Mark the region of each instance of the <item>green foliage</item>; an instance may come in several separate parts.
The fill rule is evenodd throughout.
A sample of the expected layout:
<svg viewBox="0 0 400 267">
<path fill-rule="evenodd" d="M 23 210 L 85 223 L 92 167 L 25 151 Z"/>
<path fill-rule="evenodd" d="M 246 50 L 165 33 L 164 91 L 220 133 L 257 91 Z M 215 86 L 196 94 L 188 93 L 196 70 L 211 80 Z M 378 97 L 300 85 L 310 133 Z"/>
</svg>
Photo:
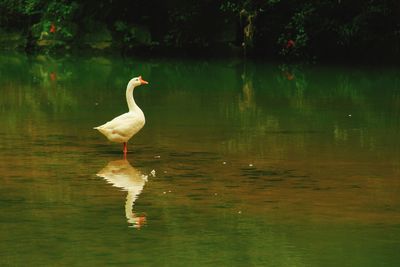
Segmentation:
<svg viewBox="0 0 400 267">
<path fill-rule="evenodd" d="M 55 32 L 53 32 L 56 38 L 61 39 L 64 43 L 72 39 L 76 33 L 76 28 L 73 22 L 75 12 L 78 8 L 78 4 L 76 2 L 60 1 L 54 1 L 49 3 L 42 17 L 43 32 L 49 31 L 51 33 L 52 24 L 55 28 Z"/>
<path fill-rule="evenodd" d="M 289 23 L 285 27 L 285 31 L 278 39 L 278 43 L 282 48 L 280 52 L 283 56 L 291 55 L 289 56 L 301 57 L 305 56 L 305 49 L 307 46 L 309 38 L 309 33 L 306 28 L 307 21 L 312 15 L 315 9 L 312 5 L 304 5 L 300 10 L 295 12 L 292 17 Z"/>
<path fill-rule="evenodd" d="M 370 29 L 371 24 L 379 21 L 374 21 L 374 17 L 380 17 L 380 14 L 388 14 L 389 12 L 386 6 L 378 3 L 377 5 L 370 4 L 366 6 L 360 8 L 353 18 L 344 22 L 343 24 L 338 27 L 337 31 L 339 35 L 340 39 L 340 43 L 343 45 L 347 45 L 357 40 L 368 41 L 373 38 L 372 34 L 373 34 L 372 28 Z"/>
<path fill-rule="evenodd" d="M 24 3 L 23 7 L 22 5 L 22 10 L 23 14 L 28 15 L 32 15 L 39 14 L 43 11 L 42 10 L 44 3 L 44 1 L 40 0 L 25 0 Z"/>
<path fill-rule="evenodd" d="M 0 27 L 14 28 L 14 25 L 17 21 L 17 23 L 21 23 L 21 22 L 24 17 L 23 0 L 19 0 L 15 1 L 11 0 L 0 0 Z"/>
<path fill-rule="evenodd" d="M 200 4 L 196 1 L 187 1 L 189 2 L 180 6 L 176 6 L 168 10 L 168 22 L 169 28 L 163 40 L 167 46 L 178 47 L 182 47 L 186 45 L 193 46 L 207 46 L 207 39 L 202 37 L 201 21 L 203 17 L 201 12 L 201 8 Z"/>
<path fill-rule="evenodd" d="M 220 10 L 226 12 L 230 12 L 239 14 L 242 8 L 240 4 L 233 1 L 223 1 L 220 6 Z"/>
<path fill-rule="evenodd" d="M 50 49 L 54 47 L 65 47 L 82 42 L 82 37 L 92 30 L 86 23 L 93 21 L 103 25 L 116 41 L 123 43 L 114 47 L 134 48 L 136 43 L 148 44 L 157 43 L 163 47 L 179 48 L 179 51 L 194 48 L 201 51 L 205 48 L 213 48 L 219 41 L 230 42 L 234 39 L 234 47 L 251 52 L 247 54 L 273 56 L 279 55 L 285 58 L 302 58 L 315 55 L 324 56 L 334 53 L 350 55 L 355 54 L 374 54 L 378 52 L 400 56 L 400 24 L 398 18 L 400 14 L 400 6 L 396 0 L 378 1 L 374 0 L 362 1 L 358 0 L 336 1 L 329 0 L 311 1 L 289 0 L 223 0 L 219 1 L 207 0 L 167 0 L 163 1 L 147 0 L 126 1 L 100 0 L 77 1 L 69 0 L 0 0 L 0 28 L 5 31 L 10 30 L 26 33 L 32 46 L 42 45 Z M 227 32 L 234 32 L 229 39 L 220 38 Z M 225 47 L 230 47 L 231 43 L 225 43 Z"/>
<path fill-rule="evenodd" d="M 258 12 L 262 11 L 271 7 L 281 2 L 283 0 L 266 0 L 262 1 L 244 0 L 246 1 L 240 0 L 227 0 L 222 2 L 219 8 L 223 11 L 228 12 L 232 12 L 238 14 L 243 10 L 245 10 L 251 13 Z"/>
<path fill-rule="evenodd" d="M 153 44 L 151 41 L 151 37 L 148 29 L 145 27 L 137 25 L 129 24 L 126 22 L 120 21 L 116 21 L 114 24 L 115 31 L 119 34 L 121 39 L 122 39 L 122 47 L 131 48 L 138 46 L 148 45 Z"/>
</svg>

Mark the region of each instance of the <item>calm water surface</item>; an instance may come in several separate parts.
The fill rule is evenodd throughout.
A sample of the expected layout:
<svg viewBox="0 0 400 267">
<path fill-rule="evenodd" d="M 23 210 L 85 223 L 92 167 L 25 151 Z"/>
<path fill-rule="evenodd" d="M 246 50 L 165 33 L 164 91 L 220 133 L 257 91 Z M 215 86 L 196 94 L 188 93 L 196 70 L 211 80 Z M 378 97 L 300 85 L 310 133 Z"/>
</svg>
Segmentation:
<svg viewBox="0 0 400 267">
<path fill-rule="evenodd" d="M 399 266 L 400 256 L 400 70 L 393 68 L 375 68 L 274 65 L 224 61 L 125 60 L 109 58 L 72 58 L 57 60 L 42 56 L 30 58 L 19 55 L 1 55 L 0 63 L 0 266 L 125 266 Z M 146 127 L 130 141 L 128 159 L 123 160 L 121 145 L 112 143 L 92 128 L 126 111 L 125 90 L 128 80 L 139 73 L 151 84 L 135 89 L 134 97 L 146 116 Z"/>
</svg>

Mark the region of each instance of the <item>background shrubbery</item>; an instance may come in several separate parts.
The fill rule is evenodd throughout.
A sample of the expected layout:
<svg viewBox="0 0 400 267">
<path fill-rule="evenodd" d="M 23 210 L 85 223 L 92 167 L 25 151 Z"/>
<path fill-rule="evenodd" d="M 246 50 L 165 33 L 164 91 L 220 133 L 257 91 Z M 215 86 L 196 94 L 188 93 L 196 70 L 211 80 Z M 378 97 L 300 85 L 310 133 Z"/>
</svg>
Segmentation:
<svg viewBox="0 0 400 267">
<path fill-rule="evenodd" d="M 363 58 L 398 59 L 400 52 L 400 3 L 395 0 L 329 0 L 310 1 L 290 0 L 202 0 L 167 0 L 163 1 L 145 0 L 128 1 L 104 0 L 75 1 L 65 0 L 0 0 L 0 42 L 3 48 L 14 47 L 7 41 L 11 33 L 19 33 L 25 41 L 15 46 L 29 51 L 42 50 L 69 50 L 87 48 L 118 50 L 124 52 L 135 51 L 161 51 L 203 54 L 243 54 L 250 56 L 282 57 L 295 59 L 312 58 Z"/>
</svg>

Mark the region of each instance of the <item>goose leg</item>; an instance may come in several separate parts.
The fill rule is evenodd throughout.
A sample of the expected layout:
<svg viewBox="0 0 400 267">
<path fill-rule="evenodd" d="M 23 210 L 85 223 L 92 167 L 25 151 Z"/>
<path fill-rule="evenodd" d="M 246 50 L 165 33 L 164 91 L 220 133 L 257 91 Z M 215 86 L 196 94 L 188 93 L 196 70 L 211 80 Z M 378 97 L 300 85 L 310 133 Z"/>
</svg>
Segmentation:
<svg viewBox="0 0 400 267">
<path fill-rule="evenodd" d="M 122 143 L 124 144 L 124 146 L 123 151 L 125 155 L 126 155 L 128 151 L 127 148 L 127 142 Z"/>
</svg>

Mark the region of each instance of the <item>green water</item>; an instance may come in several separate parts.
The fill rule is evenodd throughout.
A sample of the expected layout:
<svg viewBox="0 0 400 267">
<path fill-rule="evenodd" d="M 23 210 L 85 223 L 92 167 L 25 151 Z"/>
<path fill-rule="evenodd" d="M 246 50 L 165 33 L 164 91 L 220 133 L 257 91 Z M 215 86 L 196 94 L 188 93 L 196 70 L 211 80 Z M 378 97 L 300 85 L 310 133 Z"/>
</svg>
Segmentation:
<svg viewBox="0 0 400 267">
<path fill-rule="evenodd" d="M 326 66 L 297 66 L 231 61 L 127 60 L 108 58 L 81 58 L 53 59 L 42 56 L 30 58 L 19 55 L 1 55 L 0 64 L 0 266 L 340 266 L 399 266 L 400 256 L 400 70 L 395 68 L 373 68 Z M 99 125 L 126 111 L 125 90 L 128 80 L 139 73 L 151 84 L 135 89 L 135 100 L 145 113 L 147 125 L 130 141 L 127 161 L 123 160 L 122 145 L 111 143 L 91 127 Z"/>
</svg>

